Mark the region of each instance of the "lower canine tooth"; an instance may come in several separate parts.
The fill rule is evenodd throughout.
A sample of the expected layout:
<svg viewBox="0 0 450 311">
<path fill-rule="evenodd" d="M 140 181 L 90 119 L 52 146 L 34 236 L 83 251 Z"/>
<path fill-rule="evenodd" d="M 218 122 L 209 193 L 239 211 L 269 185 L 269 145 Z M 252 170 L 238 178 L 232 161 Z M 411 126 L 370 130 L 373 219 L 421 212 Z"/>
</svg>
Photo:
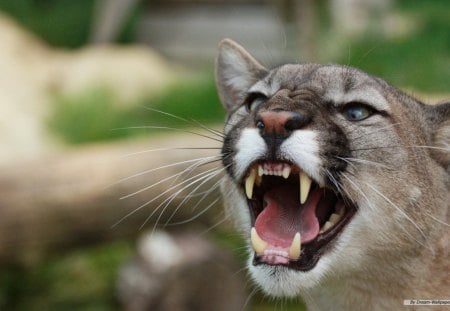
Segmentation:
<svg viewBox="0 0 450 311">
<path fill-rule="evenodd" d="M 292 260 L 296 260 L 300 257 L 301 253 L 301 236 L 299 232 L 298 231 L 295 235 L 293 240 L 289 249 L 289 258 Z"/>
<path fill-rule="evenodd" d="M 327 221 L 323 226 L 321 231 L 324 231 L 322 232 L 326 231 L 332 227 L 333 227 L 334 224 L 329 221 Z"/>
<path fill-rule="evenodd" d="M 252 227 L 251 232 L 251 241 L 253 248 L 255 251 L 257 255 L 262 255 L 264 252 L 268 244 L 261 238 L 259 236 L 255 228 L 256 227 Z"/>
<path fill-rule="evenodd" d="M 341 216 L 335 213 L 334 213 L 330 216 L 329 221 L 330 222 L 332 223 L 335 224 L 340 220 Z"/>
<path fill-rule="evenodd" d="M 300 172 L 299 176 L 300 186 L 300 203 L 303 204 L 306 202 L 310 189 L 312 181 L 310 177 L 303 172 Z"/>
<path fill-rule="evenodd" d="M 251 169 L 249 176 L 246 178 L 245 183 L 245 191 L 248 199 L 251 199 L 253 195 L 253 189 L 257 173 L 255 169 Z"/>
</svg>

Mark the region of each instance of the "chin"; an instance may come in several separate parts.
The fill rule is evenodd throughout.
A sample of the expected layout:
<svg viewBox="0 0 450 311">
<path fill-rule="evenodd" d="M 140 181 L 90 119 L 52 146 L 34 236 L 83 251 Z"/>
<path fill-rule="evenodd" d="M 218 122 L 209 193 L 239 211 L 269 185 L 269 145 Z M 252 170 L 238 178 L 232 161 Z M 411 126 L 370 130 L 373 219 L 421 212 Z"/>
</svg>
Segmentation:
<svg viewBox="0 0 450 311">
<path fill-rule="evenodd" d="M 318 288 L 322 287 L 326 287 L 326 283 L 331 279 L 335 280 L 353 273 L 359 267 L 358 260 L 361 256 L 360 251 L 355 248 L 344 246 L 349 239 L 350 235 L 342 234 L 339 242 L 334 245 L 333 250 L 331 250 L 320 258 L 313 268 L 307 271 L 300 271 L 293 269 L 288 266 L 263 264 L 255 265 L 253 251 L 250 247 L 250 253 L 247 264 L 252 279 L 265 294 L 274 297 L 284 297 L 291 298 L 301 296 L 305 298 L 308 296 L 308 292 L 314 291 Z M 345 248 L 350 249 L 352 253 L 351 258 L 341 256 L 340 253 Z"/>
</svg>

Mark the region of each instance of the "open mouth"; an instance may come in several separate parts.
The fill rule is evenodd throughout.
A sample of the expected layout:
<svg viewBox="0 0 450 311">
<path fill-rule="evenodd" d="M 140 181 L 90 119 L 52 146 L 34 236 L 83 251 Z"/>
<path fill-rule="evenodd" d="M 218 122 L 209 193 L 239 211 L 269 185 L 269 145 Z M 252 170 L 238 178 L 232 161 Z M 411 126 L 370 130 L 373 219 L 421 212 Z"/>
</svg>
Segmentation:
<svg viewBox="0 0 450 311">
<path fill-rule="evenodd" d="M 321 187 L 298 167 L 292 164 L 283 162 L 257 162 L 250 166 L 243 182 L 252 220 L 251 239 L 252 246 L 255 251 L 254 264 L 282 265 L 296 270 L 307 271 L 313 268 L 321 257 L 332 245 L 356 211 L 356 206 L 347 198 L 327 187 Z"/>
</svg>

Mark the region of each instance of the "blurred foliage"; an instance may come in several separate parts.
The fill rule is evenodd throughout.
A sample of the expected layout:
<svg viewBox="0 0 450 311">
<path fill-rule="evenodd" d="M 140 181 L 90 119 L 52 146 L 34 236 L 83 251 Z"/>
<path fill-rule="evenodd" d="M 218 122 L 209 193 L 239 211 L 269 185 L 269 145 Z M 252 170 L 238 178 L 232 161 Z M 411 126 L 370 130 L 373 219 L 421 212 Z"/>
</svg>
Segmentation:
<svg viewBox="0 0 450 311">
<path fill-rule="evenodd" d="M 134 246 L 132 242 L 126 241 L 117 241 L 94 248 L 87 248 L 57 256 L 51 256 L 44 261 L 32 265 L 28 267 L 0 267 L 0 310 L 16 311 L 23 310 L 31 311 L 52 310 L 94 310 L 98 311 L 105 310 L 121 310 L 115 296 L 115 288 L 118 268 L 134 253 Z"/>
<path fill-rule="evenodd" d="M 80 47 L 87 43 L 91 30 L 95 1 L 93 0 L 36 0 L 0 0 L 0 10 L 5 12 L 16 19 L 20 23 L 51 45 L 72 48 Z M 134 28 L 138 15 L 139 10 L 138 6 L 130 15 L 125 24 L 116 42 L 124 43 L 133 41 L 134 35 Z"/>
<path fill-rule="evenodd" d="M 224 112 L 217 95 L 213 79 L 204 79 L 195 82 L 185 83 L 178 83 L 170 87 L 160 94 L 140 101 L 136 103 L 117 103 L 111 90 L 99 87 L 90 89 L 84 93 L 67 96 L 60 96 L 55 99 L 53 114 L 49 121 L 49 125 L 52 131 L 61 137 L 67 143 L 75 144 L 128 137 L 132 135 L 139 135 L 162 131 L 146 127 L 191 127 L 196 125 L 152 110 L 156 109 L 188 119 L 194 119 L 202 123 L 222 122 Z"/>
<path fill-rule="evenodd" d="M 395 2 L 396 10 L 411 17 L 416 21 L 418 29 L 401 38 L 388 38 L 369 33 L 361 39 L 350 43 L 349 54 L 344 55 L 337 61 L 357 67 L 372 74 L 379 76 L 393 84 L 400 87 L 409 87 L 428 92 L 449 92 L 450 75 L 450 3 L 446 0 L 402 0 Z"/>
</svg>

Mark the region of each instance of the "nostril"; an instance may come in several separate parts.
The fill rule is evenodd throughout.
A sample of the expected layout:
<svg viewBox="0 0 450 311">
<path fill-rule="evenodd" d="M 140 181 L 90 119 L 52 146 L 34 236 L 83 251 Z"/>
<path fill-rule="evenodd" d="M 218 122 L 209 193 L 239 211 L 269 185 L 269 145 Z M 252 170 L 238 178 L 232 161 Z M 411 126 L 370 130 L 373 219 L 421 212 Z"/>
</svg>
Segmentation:
<svg viewBox="0 0 450 311">
<path fill-rule="evenodd" d="M 260 119 L 258 121 L 257 119 L 256 126 L 258 129 L 264 129 L 265 125 L 263 121 Z"/>
<path fill-rule="evenodd" d="M 303 114 L 299 113 L 295 113 L 289 120 L 287 120 L 284 126 L 287 131 L 292 131 L 303 128 L 303 127 L 309 123 L 309 117 Z"/>
</svg>

